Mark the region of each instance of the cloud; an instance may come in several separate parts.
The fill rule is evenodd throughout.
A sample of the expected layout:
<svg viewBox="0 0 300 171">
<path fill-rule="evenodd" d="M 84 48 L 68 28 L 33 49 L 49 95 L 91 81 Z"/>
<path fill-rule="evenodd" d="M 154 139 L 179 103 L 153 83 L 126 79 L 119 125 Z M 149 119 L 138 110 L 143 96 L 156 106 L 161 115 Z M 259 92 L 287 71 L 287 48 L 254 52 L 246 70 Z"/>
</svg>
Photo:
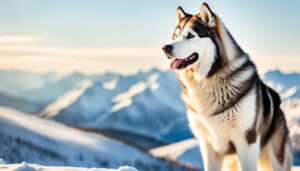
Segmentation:
<svg viewBox="0 0 300 171">
<path fill-rule="evenodd" d="M 23 44 L 6 44 L 0 46 L 0 53 L 12 56 L 21 56 L 26 54 L 27 56 L 31 54 L 34 55 L 38 55 L 42 57 L 45 56 L 54 56 L 52 57 L 59 56 L 72 57 L 72 58 L 76 57 L 93 58 L 132 58 L 142 59 L 142 57 L 160 56 L 164 55 L 159 47 L 145 46 L 134 46 L 112 47 L 86 48 L 64 47 L 58 47 L 41 45 Z"/>
<path fill-rule="evenodd" d="M 130 73 L 155 67 L 164 68 L 168 68 L 169 62 L 162 53 L 160 47 L 152 46 L 135 46 L 113 47 L 86 48 L 64 47 L 58 47 L 42 45 L 36 45 L 32 43 L 38 39 L 23 39 L 28 40 L 27 43 L 13 44 L 4 44 L 0 45 L 0 68 L 5 69 L 17 69 L 41 72 L 54 71 L 62 73 L 78 71 L 88 73 L 96 73 L 108 71 L 113 71 L 117 72 Z M 258 54 L 256 55 L 251 55 L 251 57 L 258 66 L 258 71 L 262 74 L 267 71 L 273 69 L 280 69 L 284 71 L 299 71 L 299 56 L 290 56 L 266 54 Z M 15 39 L 15 42 L 22 42 L 21 39 Z"/>
<path fill-rule="evenodd" d="M 300 71 L 299 66 L 299 56 L 295 55 L 274 54 L 258 54 L 256 55 L 252 55 L 251 58 L 257 66 L 259 73 L 262 74 L 270 70 L 279 69 L 285 72 L 298 72 Z"/>
<path fill-rule="evenodd" d="M 0 69 L 13 69 L 30 71 L 39 72 L 48 72 L 52 71 L 64 74 L 69 73 L 76 71 L 81 72 L 88 74 L 102 73 L 107 71 L 118 72 L 128 74 L 136 72 L 140 70 L 147 70 L 154 67 L 166 68 L 169 66 L 166 63 L 167 59 L 163 58 L 154 57 L 153 59 L 145 59 L 137 60 L 129 59 L 120 61 L 116 60 L 112 61 L 108 59 L 102 60 L 103 59 L 95 60 L 88 60 L 81 58 L 76 58 L 72 59 L 64 57 L 60 57 L 52 58 L 51 57 L 43 58 L 32 56 L 18 58 L 4 57 L 0 57 Z"/>
<path fill-rule="evenodd" d="M 107 71 L 113 71 L 127 73 L 148 69 L 153 67 L 168 68 L 169 62 L 162 52 L 160 47 L 156 46 L 127 46 L 90 48 L 78 47 L 61 47 L 42 44 L 45 43 L 45 37 L 39 36 L 17 36 L 0 36 L 0 69 L 17 69 L 41 72 L 54 71 L 66 73 L 77 71 L 88 73 L 95 73 Z M 251 55 L 251 57 L 258 66 L 258 70 L 261 74 L 271 69 L 280 69 L 286 71 L 299 71 L 299 56 L 292 56 L 266 54 L 258 54 L 256 55 Z"/>
<path fill-rule="evenodd" d="M 24 44 L 32 43 L 37 42 L 41 42 L 39 41 L 44 40 L 44 37 L 40 36 L 36 36 L 22 35 L 9 35 L 5 36 L 0 36 L 0 44 L 1 46 L 5 45 L 9 45 Z"/>
<path fill-rule="evenodd" d="M 127 46 L 90 48 L 78 47 L 64 47 L 52 46 L 39 43 L 35 43 L 44 40 L 40 37 L 30 36 L 0 36 L 0 69 L 15 69 L 42 72 L 54 71 L 62 73 L 78 71 L 88 73 L 95 73 L 109 71 L 128 73 L 136 72 L 138 70 L 143 70 L 155 67 L 165 68 L 169 65 L 166 64 L 166 59 L 162 52 L 160 47 L 152 46 Z"/>
</svg>

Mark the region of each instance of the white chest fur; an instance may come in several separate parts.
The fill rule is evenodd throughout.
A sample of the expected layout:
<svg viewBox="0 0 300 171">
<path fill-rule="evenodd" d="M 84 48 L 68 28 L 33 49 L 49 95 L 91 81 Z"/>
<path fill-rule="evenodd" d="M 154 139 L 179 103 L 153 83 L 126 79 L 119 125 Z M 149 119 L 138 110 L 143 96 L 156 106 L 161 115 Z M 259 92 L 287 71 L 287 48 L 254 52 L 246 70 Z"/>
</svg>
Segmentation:
<svg viewBox="0 0 300 171">
<path fill-rule="evenodd" d="M 255 103 L 256 99 L 255 90 L 253 87 L 246 95 L 232 107 L 222 112 L 212 116 L 213 112 L 219 109 L 226 100 L 230 100 L 232 95 L 229 93 L 230 85 L 226 85 L 226 81 L 220 83 L 223 84 L 213 83 L 207 83 L 195 80 L 194 79 L 194 83 L 189 80 L 185 77 L 181 78 L 183 82 L 186 86 L 186 93 L 182 96 L 186 104 L 191 107 L 188 111 L 188 117 L 190 126 L 196 137 L 200 139 L 204 139 L 210 143 L 215 150 L 222 153 L 227 151 L 229 142 L 238 143 L 241 139 L 241 137 L 245 137 L 246 131 L 252 128 L 255 118 Z"/>
</svg>

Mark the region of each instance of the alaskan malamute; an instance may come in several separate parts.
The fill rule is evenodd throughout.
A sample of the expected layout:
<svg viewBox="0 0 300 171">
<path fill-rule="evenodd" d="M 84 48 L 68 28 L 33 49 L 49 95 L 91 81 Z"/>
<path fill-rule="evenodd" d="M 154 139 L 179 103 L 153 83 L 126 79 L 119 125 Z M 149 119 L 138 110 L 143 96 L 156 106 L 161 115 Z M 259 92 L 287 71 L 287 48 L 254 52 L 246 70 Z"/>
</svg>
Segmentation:
<svg viewBox="0 0 300 171">
<path fill-rule="evenodd" d="M 176 72 L 183 89 L 182 97 L 186 104 L 189 122 L 192 130 L 199 142 L 204 163 L 204 167 L 206 171 L 218 171 L 226 168 L 230 171 L 236 170 L 249 171 L 255 171 L 259 169 L 263 171 L 290 171 L 292 159 L 289 143 L 289 139 L 288 130 L 285 118 L 280 106 L 281 101 L 279 95 L 273 90 L 264 84 L 259 77 L 254 63 L 250 60 L 248 54 L 243 51 L 226 28 L 219 17 L 212 11 L 206 3 L 203 3 L 198 13 L 194 15 L 188 14 L 180 7 L 177 10 L 177 19 L 178 23 L 173 34 L 173 43 L 164 46 L 163 49 L 166 55 L 171 61 L 170 68 Z"/>
</svg>

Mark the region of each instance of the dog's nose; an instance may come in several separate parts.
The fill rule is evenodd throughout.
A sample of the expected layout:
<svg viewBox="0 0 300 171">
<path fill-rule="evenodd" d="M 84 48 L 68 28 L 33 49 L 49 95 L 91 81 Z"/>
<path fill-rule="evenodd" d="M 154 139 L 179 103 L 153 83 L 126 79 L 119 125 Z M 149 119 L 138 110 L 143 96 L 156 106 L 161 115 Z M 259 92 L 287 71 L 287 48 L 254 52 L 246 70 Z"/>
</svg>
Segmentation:
<svg viewBox="0 0 300 171">
<path fill-rule="evenodd" d="M 162 50 L 166 53 L 170 53 L 172 49 L 172 46 L 168 45 L 166 45 L 162 47 Z"/>
</svg>

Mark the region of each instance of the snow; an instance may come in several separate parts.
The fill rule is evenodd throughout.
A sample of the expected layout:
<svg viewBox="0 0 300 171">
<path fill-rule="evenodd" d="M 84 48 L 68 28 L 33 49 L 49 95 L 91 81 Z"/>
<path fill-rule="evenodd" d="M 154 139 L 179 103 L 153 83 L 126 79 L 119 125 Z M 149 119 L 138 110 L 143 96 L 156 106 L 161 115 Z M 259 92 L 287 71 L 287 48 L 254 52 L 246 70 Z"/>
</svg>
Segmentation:
<svg viewBox="0 0 300 171">
<path fill-rule="evenodd" d="M 90 80 L 86 80 L 84 81 L 83 81 L 78 89 L 71 90 L 68 92 L 64 94 L 55 101 L 47 106 L 43 111 L 39 114 L 41 117 L 50 118 L 56 115 L 63 109 L 69 106 L 70 105 L 84 93 L 84 91 L 92 85 L 92 83 Z"/>
<path fill-rule="evenodd" d="M 9 163 L 13 162 L 20 162 L 19 160 L 41 164 L 50 165 L 64 165 L 85 167 L 96 166 L 100 166 L 117 167 L 125 163 L 129 165 L 135 165 L 137 161 L 139 163 L 138 167 L 143 168 L 143 167 L 168 168 L 168 165 L 148 154 L 133 147 L 93 133 L 88 133 L 72 128 L 63 125 L 53 121 L 43 119 L 19 112 L 15 110 L 1 107 L 0 110 L 0 141 L 8 142 L 1 145 L 0 156 L 6 156 L 9 154 L 8 160 L 5 158 Z M 3 139 L 8 136 L 8 140 Z"/>
<path fill-rule="evenodd" d="M 114 102 L 118 102 L 129 99 L 135 95 L 140 93 L 144 91 L 147 87 L 147 84 L 144 82 L 140 82 L 138 83 L 137 83 L 131 86 L 127 92 L 124 92 L 119 94 L 112 98 L 113 103 Z"/>
<path fill-rule="evenodd" d="M 174 161 L 179 161 L 183 163 L 194 167 L 201 168 L 203 167 L 203 163 L 200 154 L 198 146 L 198 143 L 196 139 L 188 139 L 186 140 L 172 144 L 156 148 L 150 150 L 150 153 L 158 157 L 162 157 L 170 159 Z"/>
<path fill-rule="evenodd" d="M 118 103 L 111 108 L 111 112 L 115 112 L 121 110 L 123 108 L 130 106 L 132 103 L 132 99 L 130 98 L 128 99 L 126 99 Z"/>
<path fill-rule="evenodd" d="M 166 72 L 158 72 L 148 76 L 146 80 L 135 84 L 130 87 L 128 91 L 117 95 L 113 100 L 114 102 L 119 101 L 124 102 L 113 107 L 113 110 L 98 118 L 89 122 L 85 126 L 89 128 L 101 128 L 126 131 L 127 132 L 146 136 L 165 142 L 173 142 L 181 138 L 191 137 L 190 131 L 189 131 L 185 114 L 185 108 L 179 96 L 180 88 L 178 82 L 174 76 L 174 73 Z M 176 131 L 166 128 L 177 128 Z M 157 134 L 152 134 L 154 130 Z M 181 124 L 179 125 L 173 125 L 175 124 Z"/>
<path fill-rule="evenodd" d="M 110 81 L 105 82 L 103 83 L 103 87 L 108 90 L 111 90 L 116 88 L 118 83 L 118 77 L 116 77 Z"/>
<path fill-rule="evenodd" d="M 123 166 L 119 168 L 118 167 L 118 171 L 137 171 L 137 169 L 132 167 L 127 166 Z"/>
<path fill-rule="evenodd" d="M 2 159 L 0 159 L 0 165 L 3 165 L 7 163 Z"/>
<path fill-rule="evenodd" d="M 290 88 L 283 93 L 281 94 L 281 98 L 284 99 L 289 99 L 287 98 L 291 97 L 296 94 L 298 90 L 297 86 L 294 86 Z"/>
<path fill-rule="evenodd" d="M 116 169 L 100 168 L 92 168 L 74 167 L 56 166 L 44 166 L 35 164 L 31 164 L 24 162 L 20 163 L 22 164 L 8 164 L 10 165 L 0 163 L 0 170 L 11 171 L 138 171 L 136 168 L 128 166 L 122 166 Z M 292 171 L 300 171 L 300 167 L 294 166 L 292 169 Z M 1 162 L 1 158 L 0 160 Z"/>
<path fill-rule="evenodd" d="M 137 169 L 133 167 L 127 166 L 122 166 L 116 169 L 98 168 L 89 168 L 75 167 L 49 166 L 44 166 L 35 164 L 31 164 L 24 162 L 20 163 L 22 164 L 10 164 L 8 165 L 4 163 L 2 165 L 0 162 L 0 170 L 11 171 L 71 171 L 69 170 L 76 171 L 137 171 Z"/>
<path fill-rule="evenodd" d="M 119 101 L 114 102 L 112 99 L 117 96 L 128 91 L 134 85 L 141 82 L 144 82 L 147 77 L 158 71 L 156 70 L 151 70 L 147 72 L 140 72 L 133 75 L 125 76 L 120 75 L 116 74 L 108 73 L 102 75 L 91 77 L 95 80 L 92 86 L 85 91 L 81 96 L 76 99 L 76 101 L 65 108 L 61 110 L 56 115 L 51 118 L 52 119 L 62 122 L 69 125 L 73 125 L 77 127 L 84 127 L 88 124 L 96 122 L 98 118 L 104 117 L 107 114 L 111 114 L 111 108 L 119 102 Z M 107 85 L 102 83 L 111 82 L 115 77 L 119 78 L 114 89 L 107 89 Z"/>
<path fill-rule="evenodd" d="M 119 75 L 104 81 L 94 82 L 92 86 L 88 88 L 78 97 L 66 106 L 62 104 L 60 108 L 55 105 L 55 110 L 47 110 L 53 108 L 49 105 L 46 110 L 42 114 L 50 117 L 49 118 L 72 126 L 91 129 L 111 129 L 125 131 L 129 133 L 144 135 L 162 141 L 173 142 L 192 136 L 188 128 L 185 113 L 185 108 L 179 96 L 181 89 L 173 72 L 165 72 L 153 69 L 147 72 L 141 72 L 134 75 L 126 76 Z M 113 89 L 108 89 L 107 84 L 113 83 L 117 83 Z M 181 128 L 175 132 L 171 129 L 176 128 Z M 153 130 L 159 134 L 152 134 Z M 64 99 L 62 97 L 57 100 Z M 175 118 L 171 120 L 167 118 Z M 136 129 L 137 125 L 140 129 Z"/>
<path fill-rule="evenodd" d="M 294 99 L 300 98 L 300 74 L 298 73 L 284 73 L 278 70 L 273 70 L 275 71 L 270 71 L 265 74 L 263 78 L 264 82 L 272 88 L 273 88 L 279 93 L 283 100 Z"/>
<path fill-rule="evenodd" d="M 149 86 L 154 90 L 155 90 L 159 87 L 158 83 L 154 82 L 158 79 L 159 75 L 160 74 L 156 73 L 150 76 L 149 77 L 146 82 L 141 82 L 137 83 L 130 87 L 128 91 L 126 92 L 121 93 L 112 98 L 113 103 L 114 102 L 118 102 L 118 103 L 110 109 L 112 110 L 110 111 L 115 112 L 125 107 L 127 107 L 131 105 L 133 100 L 132 101 L 132 97 L 144 92 Z"/>
</svg>

